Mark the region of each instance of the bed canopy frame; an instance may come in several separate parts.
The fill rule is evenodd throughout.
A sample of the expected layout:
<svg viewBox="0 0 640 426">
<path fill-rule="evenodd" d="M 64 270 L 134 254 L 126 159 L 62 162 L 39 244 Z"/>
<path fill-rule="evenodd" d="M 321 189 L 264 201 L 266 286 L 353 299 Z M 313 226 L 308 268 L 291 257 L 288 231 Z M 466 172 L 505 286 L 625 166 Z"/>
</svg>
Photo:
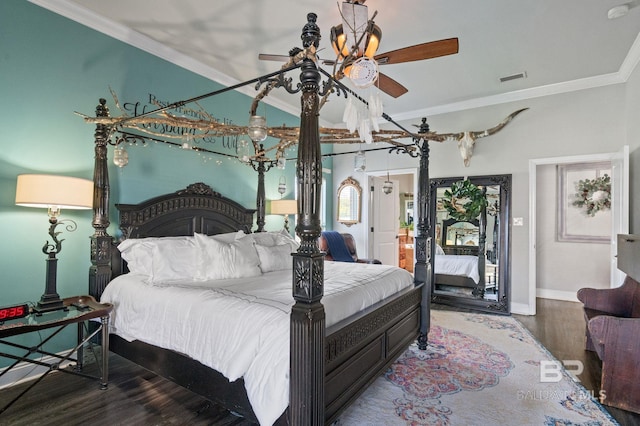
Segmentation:
<svg viewBox="0 0 640 426">
<path fill-rule="evenodd" d="M 269 83 L 267 88 L 255 99 L 260 99 L 274 87 L 282 86 L 292 93 L 301 92 L 301 112 L 299 129 L 283 129 L 289 132 L 289 136 L 281 137 L 281 145 L 294 140 L 298 147 L 296 169 L 298 201 L 298 213 L 295 231 L 301 242 L 300 247 L 293 255 L 292 291 L 295 302 L 292 308 L 290 320 L 290 402 L 288 412 L 288 423 L 296 425 L 317 425 L 325 423 L 325 363 L 332 355 L 326 352 L 325 317 L 323 304 L 324 256 L 319 250 L 317 240 L 321 232 L 319 212 L 322 179 L 321 142 L 359 142 L 356 136 L 337 129 L 333 132 L 319 128 L 320 98 L 333 91 L 359 97 L 320 68 L 314 60 L 320 37 L 315 14 L 309 13 L 301 37 L 304 50 L 297 50 L 298 62 L 268 76 L 225 89 L 230 90 L 256 81 Z M 85 118 L 95 124 L 95 144 L 93 221 L 94 233 L 91 237 L 91 264 L 89 276 L 89 290 L 92 295 L 100 295 L 114 275 L 114 265 L 117 261 L 114 238 L 108 234 L 110 192 L 107 153 L 112 133 L 133 119 L 110 117 L 105 99 L 100 99 L 95 118 Z M 417 302 L 420 306 L 418 344 L 421 349 L 426 349 L 430 322 L 431 268 L 429 201 L 429 138 L 431 134 L 424 118 L 417 134 L 406 131 L 383 131 L 374 133 L 374 140 L 390 143 L 389 151 L 419 157 L 419 189 L 417 210 L 416 261 L 414 272 L 415 288 L 423 287 Z M 257 218 L 258 232 L 264 231 L 264 174 L 272 165 L 262 146 L 253 144 L 257 152 L 252 158 L 252 164 L 258 173 Z M 283 77 L 284 73 L 300 67 L 300 82 L 294 90 Z M 164 111 L 213 94 L 208 94 L 197 98 L 168 105 L 150 113 Z M 192 196 L 199 200 L 208 194 L 199 194 L 197 187 L 181 197 Z M 411 137 L 413 143 L 407 145 L 391 140 L 398 137 Z M 321 86 L 320 82 L 323 74 L 329 78 Z M 128 214 L 124 205 L 120 216 Z M 137 116 L 136 121 L 144 120 L 148 117 Z M 341 336 L 342 342 L 353 336 Z M 251 217 L 254 211 L 243 211 Z M 270 136 L 278 137 L 270 128 Z M 387 120 L 397 124 L 386 115 Z M 245 221 L 244 215 L 238 222 Z M 357 334 L 362 330 L 350 331 Z"/>
</svg>

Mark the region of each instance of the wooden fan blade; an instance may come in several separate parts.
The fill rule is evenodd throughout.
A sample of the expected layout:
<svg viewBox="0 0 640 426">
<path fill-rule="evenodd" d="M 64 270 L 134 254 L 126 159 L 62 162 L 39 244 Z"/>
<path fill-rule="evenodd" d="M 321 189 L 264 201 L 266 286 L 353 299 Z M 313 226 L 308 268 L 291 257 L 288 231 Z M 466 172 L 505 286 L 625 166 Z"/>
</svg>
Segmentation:
<svg viewBox="0 0 640 426">
<path fill-rule="evenodd" d="M 289 60 L 289 56 L 285 55 L 264 54 L 259 54 L 259 59 L 262 60 L 276 61 L 285 62 Z"/>
<path fill-rule="evenodd" d="M 378 83 L 379 89 L 391 96 L 396 98 L 408 92 L 408 89 L 396 81 L 382 73 L 378 73 Z"/>
<path fill-rule="evenodd" d="M 458 53 L 458 38 L 452 38 L 429 42 L 424 43 L 376 55 L 374 58 L 380 65 L 389 64 L 394 64 L 429 59 L 452 54 Z"/>
</svg>

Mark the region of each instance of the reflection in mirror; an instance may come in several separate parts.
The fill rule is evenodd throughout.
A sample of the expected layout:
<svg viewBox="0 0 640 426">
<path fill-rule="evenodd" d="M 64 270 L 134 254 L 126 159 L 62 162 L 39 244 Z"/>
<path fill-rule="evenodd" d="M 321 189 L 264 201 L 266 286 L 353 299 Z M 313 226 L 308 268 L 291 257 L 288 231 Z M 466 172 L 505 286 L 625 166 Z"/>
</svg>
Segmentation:
<svg viewBox="0 0 640 426">
<path fill-rule="evenodd" d="M 339 186 L 337 194 L 338 201 L 337 206 L 338 215 L 337 216 L 337 221 L 347 226 L 350 226 L 360 222 L 361 216 L 361 200 L 362 190 L 358 182 L 349 176 Z"/>
<path fill-rule="evenodd" d="M 452 249 L 450 254 L 462 254 L 457 251 L 463 251 L 466 246 L 471 254 L 472 251 L 477 255 L 477 247 L 479 244 L 479 221 L 475 219 L 471 219 L 470 221 L 458 221 L 452 218 L 450 218 L 443 221 L 443 236 L 442 241 L 444 241 L 443 246 L 449 248 L 456 248 L 454 253 Z"/>
<path fill-rule="evenodd" d="M 473 201 L 467 193 L 456 189 L 464 178 L 432 179 L 430 183 L 431 189 L 430 210 L 431 216 L 432 258 L 432 298 L 434 302 L 498 313 L 510 313 L 509 298 L 510 282 L 508 221 L 510 214 L 511 175 L 493 175 L 466 178 L 476 187 L 475 196 L 481 197 L 482 207 L 476 217 L 465 216 L 464 206 L 471 206 Z"/>
</svg>

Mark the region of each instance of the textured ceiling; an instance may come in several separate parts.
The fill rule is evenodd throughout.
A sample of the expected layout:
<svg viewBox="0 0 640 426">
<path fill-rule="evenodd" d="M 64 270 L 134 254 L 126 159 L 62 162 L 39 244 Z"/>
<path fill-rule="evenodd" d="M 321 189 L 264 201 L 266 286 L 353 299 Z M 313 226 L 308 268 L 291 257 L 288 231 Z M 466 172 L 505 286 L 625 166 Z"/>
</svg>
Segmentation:
<svg viewBox="0 0 640 426">
<path fill-rule="evenodd" d="M 379 53 L 425 42 L 454 37 L 459 38 L 459 54 L 415 62 L 382 66 L 381 71 L 407 87 L 410 92 L 395 99 L 382 94 L 385 112 L 398 121 L 411 120 L 424 116 L 589 87 L 624 82 L 638 60 L 640 47 L 636 41 L 640 28 L 640 7 L 633 7 L 625 17 L 609 20 L 606 11 L 622 2 L 611 0 L 483 0 L 412 0 L 394 1 L 368 0 L 369 15 L 377 11 L 375 22 L 383 31 Z M 338 2 L 326 0 L 215 0 L 31 0 L 35 3 L 155 54 L 227 85 L 251 79 L 279 69 L 280 63 L 258 60 L 258 53 L 287 54 L 292 47 L 300 46 L 300 34 L 308 12 L 316 12 L 322 33 L 319 57 L 326 59 L 336 59 L 329 42 L 329 28 L 340 22 Z M 299 98 L 279 89 L 269 96 L 268 102 L 296 114 L 299 110 Z M 320 112 L 323 123 L 340 124 L 344 106 L 344 98 L 331 100 Z M 526 78 L 501 83 L 499 78 L 526 71 Z M 255 93 L 252 87 L 242 91 L 250 95 Z"/>
</svg>

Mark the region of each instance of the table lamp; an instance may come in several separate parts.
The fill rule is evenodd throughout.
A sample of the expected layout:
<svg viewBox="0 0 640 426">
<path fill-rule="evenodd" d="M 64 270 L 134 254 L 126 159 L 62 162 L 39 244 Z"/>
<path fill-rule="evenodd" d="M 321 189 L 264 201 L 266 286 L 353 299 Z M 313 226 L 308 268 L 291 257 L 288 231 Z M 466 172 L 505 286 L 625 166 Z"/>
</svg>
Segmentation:
<svg viewBox="0 0 640 426">
<path fill-rule="evenodd" d="M 65 308 L 57 292 L 56 278 L 57 274 L 57 255 L 61 250 L 63 239 L 57 239 L 61 231 L 55 231 L 58 225 L 64 223 L 67 231 L 74 232 L 78 225 L 70 219 L 58 220 L 62 208 L 73 209 L 91 209 L 93 205 L 93 181 L 73 177 L 33 174 L 24 174 L 17 177 L 15 204 L 21 206 L 47 208 L 49 217 L 49 235 L 54 242 L 46 241 L 42 249 L 43 253 L 47 255 L 46 264 L 46 276 L 45 291 L 37 305 L 33 310 L 36 314 Z"/>
<path fill-rule="evenodd" d="M 297 200 L 281 199 L 278 200 L 271 200 L 271 214 L 284 215 L 284 229 L 289 233 L 289 224 L 288 215 L 297 213 Z"/>
</svg>

